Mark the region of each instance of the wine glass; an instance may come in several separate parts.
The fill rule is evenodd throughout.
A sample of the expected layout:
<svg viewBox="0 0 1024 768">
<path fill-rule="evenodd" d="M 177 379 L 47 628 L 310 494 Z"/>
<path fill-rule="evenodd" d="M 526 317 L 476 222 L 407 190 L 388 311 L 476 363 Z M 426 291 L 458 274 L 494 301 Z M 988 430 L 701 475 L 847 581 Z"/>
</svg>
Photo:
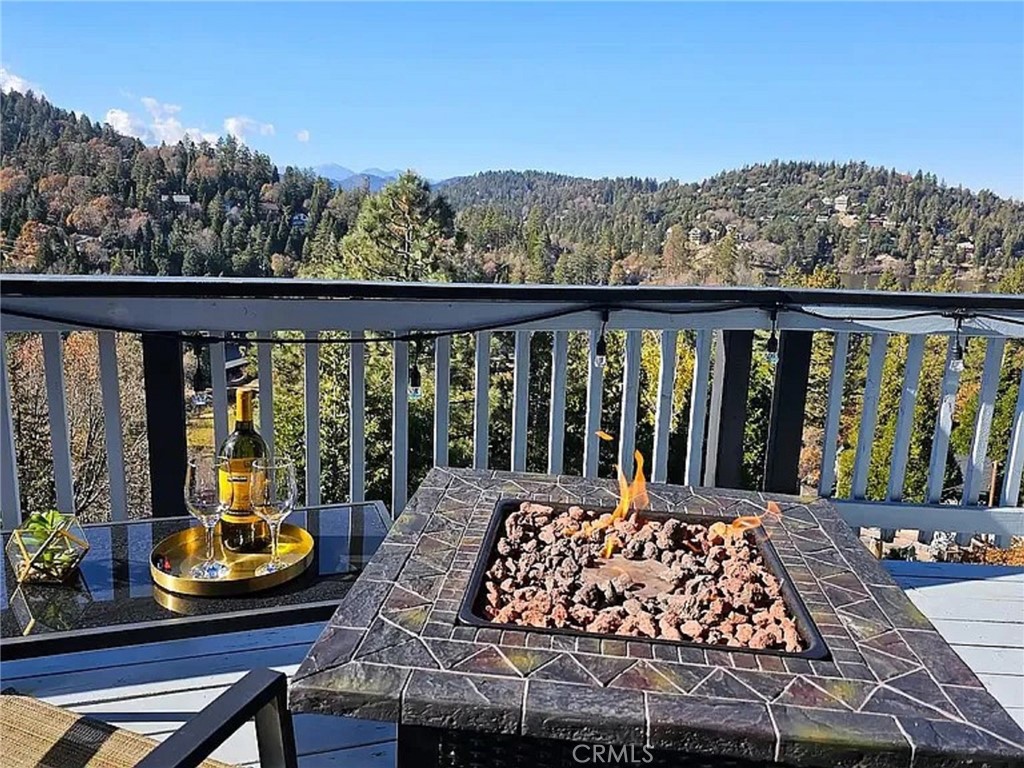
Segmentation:
<svg viewBox="0 0 1024 768">
<path fill-rule="evenodd" d="M 271 531 L 272 544 L 270 561 L 259 566 L 254 572 L 258 576 L 269 574 L 284 569 L 287 564 L 279 557 L 279 537 L 281 524 L 292 510 L 297 493 L 294 461 L 286 458 L 262 458 L 254 460 L 250 477 L 250 499 L 254 513 L 266 522 Z"/>
<path fill-rule="evenodd" d="M 201 522 L 205 530 L 205 559 L 191 568 L 189 575 L 194 579 L 213 580 L 223 578 L 228 574 L 229 568 L 226 564 L 215 560 L 213 531 L 225 508 L 220 492 L 220 473 L 222 460 L 211 454 L 200 454 L 189 459 L 188 463 L 185 486 L 185 502 L 191 514 Z"/>
</svg>

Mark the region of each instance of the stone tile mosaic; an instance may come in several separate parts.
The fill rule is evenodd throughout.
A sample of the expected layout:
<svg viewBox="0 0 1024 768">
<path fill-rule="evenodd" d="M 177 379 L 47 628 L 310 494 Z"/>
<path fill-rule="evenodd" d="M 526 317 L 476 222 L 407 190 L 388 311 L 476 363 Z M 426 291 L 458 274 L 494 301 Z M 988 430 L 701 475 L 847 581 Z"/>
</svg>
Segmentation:
<svg viewBox="0 0 1024 768">
<path fill-rule="evenodd" d="M 636 717 L 636 712 L 643 712 L 645 708 L 644 694 L 638 691 L 606 688 L 593 688 L 550 681 L 531 681 L 526 694 L 522 727 L 523 735 L 591 742 L 608 741 L 619 744 L 645 744 L 647 740 L 645 719 Z"/>
<path fill-rule="evenodd" d="M 521 707 L 526 685 L 524 681 L 448 672 L 436 672 L 415 669 L 409 679 L 402 702 L 401 722 L 444 728 L 482 726 L 478 729 L 513 734 L 518 733 Z"/>
<path fill-rule="evenodd" d="M 706 754 L 750 760 L 771 760 L 775 754 L 777 738 L 767 706 L 763 704 L 704 698 L 648 694 L 647 699 L 650 716 L 650 746 L 693 754 Z"/>
<path fill-rule="evenodd" d="M 826 643 L 829 659 L 812 660 L 736 650 L 581 637 L 460 625 L 458 612 L 496 502 L 503 498 L 527 498 L 608 506 L 615 501 L 615 482 L 481 470 L 433 470 L 429 474 L 294 676 L 290 697 L 292 709 L 393 721 L 405 724 L 592 742 L 643 745 L 693 754 L 819 766 L 945 768 L 969 763 L 999 768 L 1024 765 L 1024 734 L 865 549 L 828 502 L 731 490 L 694 489 L 652 484 L 648 489 L 653 509 L 698 514 L 751 514 L 771 498 L 782 506 L 782 521 L 766 526 L 769 536 Z"/>
<path fill-rule="evenodd" d="M 530 676 L 530 680 L 546 680 L 585 685 L 594 685 L 597 681 L 572 655 L 559 653 L 551 661 L 533 672 Z"/>
<path fill-rule="evenodd" d="M 837 768 L 870 768 L 875 766 L 910 765 L 912 746 L 894 718 L 882 715 L 856 713 L 848 711 L 772 705 L 771 712 L 778 731 L 778 760 L 783 763 L 797 765 L 828 765 Z"/>
<path fill-rule="evenodd" d="M 607 657 L 588 654 L 579 654 L 572 657 L 601 685 L 607 685 L 626 670 L 635 665 L 636 661 L 627 658 Z"/>
</svg>

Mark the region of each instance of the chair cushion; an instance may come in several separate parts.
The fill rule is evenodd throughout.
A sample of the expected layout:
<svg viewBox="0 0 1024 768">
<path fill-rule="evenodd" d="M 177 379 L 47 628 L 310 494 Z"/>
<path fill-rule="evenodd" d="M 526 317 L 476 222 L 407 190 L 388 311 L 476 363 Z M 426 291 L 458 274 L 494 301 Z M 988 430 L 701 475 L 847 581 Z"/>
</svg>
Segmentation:
<svg viewBox="0 0 1024 768">
<path fill-rule="evenodd" d="M 0 745 L 0 763 L 5 768 L 128 768 L 134 766 L 158 744 L 155 740 L 63 709 L 30 697 L 17 695 L 0 695 L 0 729 L 3 735 Z M 227 764 L 213 760 L 205 760 L 201 768 L 233 768 Z"/>
</svg>

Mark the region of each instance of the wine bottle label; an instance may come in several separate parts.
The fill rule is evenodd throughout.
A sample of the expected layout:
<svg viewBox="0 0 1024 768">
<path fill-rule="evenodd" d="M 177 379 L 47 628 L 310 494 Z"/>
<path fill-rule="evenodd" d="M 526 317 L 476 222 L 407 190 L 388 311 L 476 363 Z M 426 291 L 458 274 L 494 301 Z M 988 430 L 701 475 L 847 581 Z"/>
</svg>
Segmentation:
<svg viewBox="0 0 1024 768">
<path fill-rule="evenodd" d="M 253 459 L 227 459 L 227 467 L 222 467 L 220 471 L 219 483 L 220 501 L 229 511 L 224 513 L 223 518 L 229 522 L 251 522 L 255 517 L 251 509 L 249 486 L 252 469 Z"/>
</svg>

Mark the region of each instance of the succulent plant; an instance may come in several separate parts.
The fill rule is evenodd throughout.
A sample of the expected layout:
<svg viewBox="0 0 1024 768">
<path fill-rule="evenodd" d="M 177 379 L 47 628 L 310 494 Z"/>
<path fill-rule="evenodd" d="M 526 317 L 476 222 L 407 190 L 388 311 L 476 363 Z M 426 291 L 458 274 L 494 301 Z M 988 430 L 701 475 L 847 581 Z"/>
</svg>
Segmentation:
<svg viewBox="0 0 1024 768">
<path fill-rule="evenodd" d="M 75 516 L 63 514 L 57 510 L 52 509 L 31 514 L 13 534 L 7 550 L 19 581 L 60 581 L 70 574 L 88 549 L 88 544 Z"/>
</svg>

